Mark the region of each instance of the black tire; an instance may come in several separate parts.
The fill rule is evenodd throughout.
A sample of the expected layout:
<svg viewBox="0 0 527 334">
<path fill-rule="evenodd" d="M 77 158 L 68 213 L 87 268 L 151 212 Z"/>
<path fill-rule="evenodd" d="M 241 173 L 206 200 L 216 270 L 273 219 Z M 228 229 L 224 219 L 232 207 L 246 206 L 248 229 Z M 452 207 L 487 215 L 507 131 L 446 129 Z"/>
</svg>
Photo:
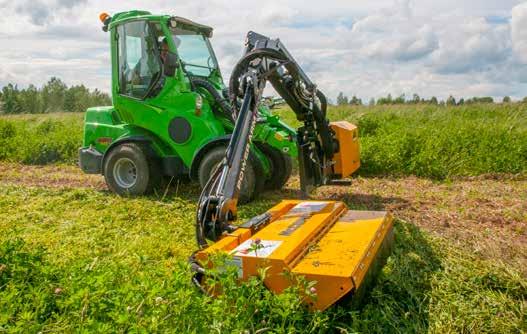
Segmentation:
<svg viewBox="0 0 527 334">
<path fill-rule="evenodd" d="M 257 196 L 261 192 L 263 184 L 262 179 L 263 173 L 261 167 L 255 164 L 255 158 L 254 160 L 250 154 L 245 170 L 244 178 L 241 187 L 238 201 L 241 205 L 249 202 Z M 219 146 L 208 151 L 200 162 L 198 170 L 198 178 L 202 189 L 203 189 L 217 165 L 222 161 L 225 155 L 226 146 Z"/>
<path fill-rule="evenodd" d="M 267 144 L 263 143 L 258 143 L 257 147 L 262 151 L 268 159 L 271 165 L 271 174 L 270 178 L 266 180 L 264 186 L 266 190 L 277 190 L 281 189 L 286 183 L 291 175 L 292 171 L 292 160 L 290 156 L 271 146 Z"/>
<path fill-rule="evenodd" d="M 106 182 L 110 190 L 122 196 L 137 196 L 149 193 L 158 187 L 161 181 L 161 177 L 158 160 L 148 146 L 136 143 L 124 143 L 112 149 L 105 158 L 103 171 Z"/>
</svg>

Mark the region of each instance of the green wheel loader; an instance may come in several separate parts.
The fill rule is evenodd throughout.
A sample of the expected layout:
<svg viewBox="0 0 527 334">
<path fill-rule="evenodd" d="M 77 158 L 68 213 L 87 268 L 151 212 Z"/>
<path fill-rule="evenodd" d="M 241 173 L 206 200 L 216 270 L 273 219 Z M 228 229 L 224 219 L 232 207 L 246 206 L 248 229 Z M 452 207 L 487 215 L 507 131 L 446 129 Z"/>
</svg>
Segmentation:
<svg viewBox="0 0 527 334">
<path fill-rule="evenodd" d="M 104 31 L 110 34 L 112 81 L 112 106 L 89 108 L 85 114 L 83 146 L 79 150 L 79 165 L 84 172 L 103 174 L 109 189 L 121 195 L 140 195 L 153 190 L 167 177 L 188 178 L 199 181 L 202 188 L 224 156 L 237 116 L 229 103 L 228 90 L 224 83 L 210 40 L 213 29 L 184 18 L 167 15 L 154 15 L 145 11 L 130 11 L 115 14 L 111 17 L 105 13 L 100 16 Z M 297 158 L 296 131 L 283 122 L 263 104 L 259 108 L 247 166 L 240 194 L 240 202 L 248 201 L 265 188 L 278 189 L 284 185 L 291 173 L 291 157 Z"/>
</svg>

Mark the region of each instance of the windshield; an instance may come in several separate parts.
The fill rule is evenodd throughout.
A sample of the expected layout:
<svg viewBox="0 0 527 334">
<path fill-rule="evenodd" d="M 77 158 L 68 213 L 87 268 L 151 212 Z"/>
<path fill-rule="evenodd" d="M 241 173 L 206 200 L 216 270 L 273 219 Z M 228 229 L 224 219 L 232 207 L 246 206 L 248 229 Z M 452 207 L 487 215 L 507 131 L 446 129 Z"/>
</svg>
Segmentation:
<svg viewBox="0 0 527 334">
<path fill-rule="evenodd" d="M 218 69 L 217 62 L 208 39 L 200 33 L 192 31 L 180 29 L 173 29 L 172 34 L 177 50 L 179 56 L 186 71 L 191 75 L 208 77 L 212 71 Z"/>
</svg>

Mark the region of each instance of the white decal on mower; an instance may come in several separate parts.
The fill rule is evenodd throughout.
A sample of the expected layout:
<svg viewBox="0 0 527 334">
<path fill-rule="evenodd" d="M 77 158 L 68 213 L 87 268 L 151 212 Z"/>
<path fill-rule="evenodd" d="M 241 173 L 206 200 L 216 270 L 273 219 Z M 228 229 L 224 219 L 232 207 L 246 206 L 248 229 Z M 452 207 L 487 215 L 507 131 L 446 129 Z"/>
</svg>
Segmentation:
<svg viewBox="0 0 527 334">
<path fill-rule="evenodd" d="M 245 241 L 232 251 L 232 254 L 236 256 L 250 256 L 254 257 L 265 258 L 272 254 L 282 243 L 282 241 L 266 240 L 261 240 L 257 238 L 255 239 L 250 239 Z"/>
</svg>

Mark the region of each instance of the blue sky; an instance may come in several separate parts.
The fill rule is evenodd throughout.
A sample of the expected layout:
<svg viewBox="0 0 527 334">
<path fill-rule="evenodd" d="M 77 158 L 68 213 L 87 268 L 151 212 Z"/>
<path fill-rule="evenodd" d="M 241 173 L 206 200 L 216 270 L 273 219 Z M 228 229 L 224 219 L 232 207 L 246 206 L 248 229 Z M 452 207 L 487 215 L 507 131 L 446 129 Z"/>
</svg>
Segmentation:
<svg viewBox="0 0 527 334">
<path fill-rule="evenodd" d="M 226 80 L 233 65 L 240 56 L 246 31 L 253 30 L 282 40 L 320 88 L 333 100 L 340 90 L 349 96 L 356 95 L 366 100 L 382 96 L 418 93 L 422 97 L 436 96 L 444 99 L 451 94 L 457 97 L 490 96 L 501 99 L 505 95 L 518 99 L 527 96 L 527 1 L 472 0 L 413 0 L 389 1 L 329 0 L 325 1 L 275 0 L 252 2 L 237 0 L 189 1 L 142 1 L 52 0 L 10 1 L 0 0 L 0 86 L 10 82 L 25 86 L 30 83 L 42 84 L 52 76 L 58 76 L 70 84 L 83 83 L 92 88 L 108 90 L 110 83 L 109 50 L 108 35 L 101 31 L 98 14 L 103 11 L 111 13 L 132 9 L 141 9 L 187 17 L 215 28 L 213 44 Z"/>
</svg>

